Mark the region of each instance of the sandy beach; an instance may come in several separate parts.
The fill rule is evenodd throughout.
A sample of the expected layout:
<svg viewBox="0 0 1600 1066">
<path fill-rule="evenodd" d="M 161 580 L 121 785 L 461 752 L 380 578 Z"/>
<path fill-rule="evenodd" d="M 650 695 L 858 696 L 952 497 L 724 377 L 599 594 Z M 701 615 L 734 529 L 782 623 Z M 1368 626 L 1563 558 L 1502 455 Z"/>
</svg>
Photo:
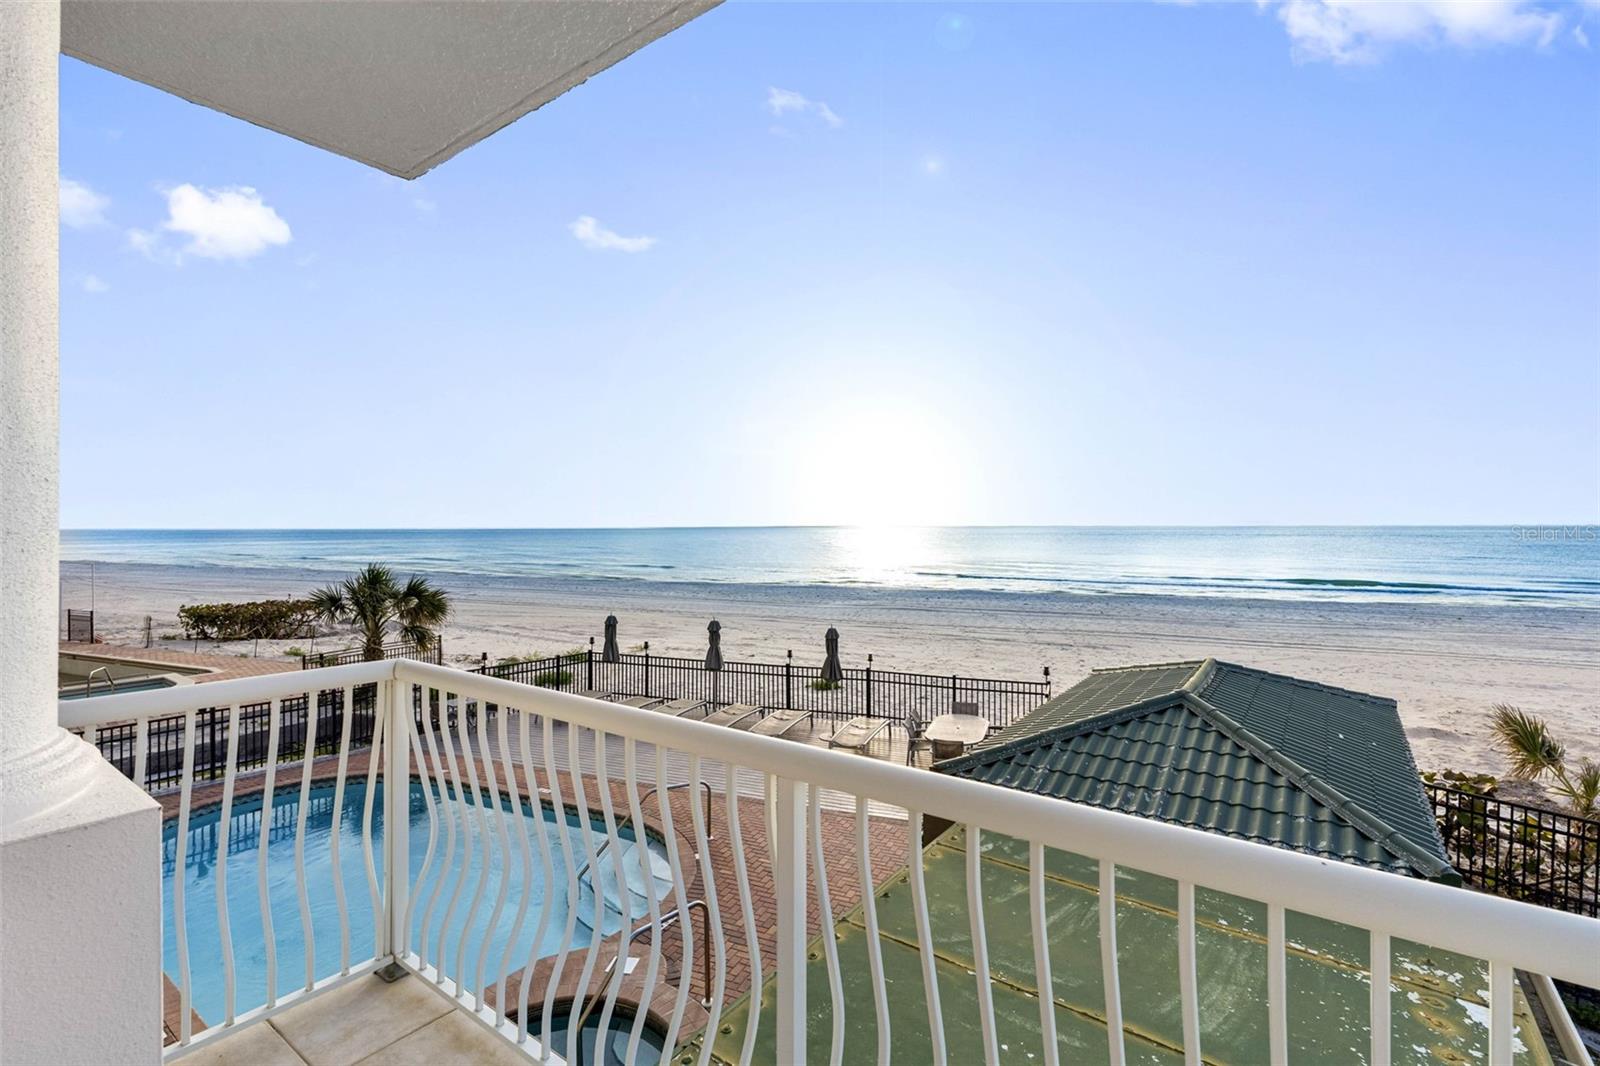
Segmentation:
<svg viewBox="0 0 1600 1066">
<path fill-rule="evenodd" d="M 879 668 L 977 676 L 1031 678 L 1049 666 L 1057 692 L 1095 667 L 1211 656 L 1396 698 L 1421 768 L 1503 773 L 1506 765 L 1489 743 L 1488 708 L 1501 701 L 1547 717 L 1574 756 L 1600 759 L 1600 611 L 1577 607 L 1429 604 L 1326 603 L 1152 595 L 1056 595 L 434 574 L 455 599 L 455 613 L 444 633 L 447 662 L 556 653 L 598 640 L 605 614 L 616 613 L 625 650 L 649 641 L 652 653 L 702 655 L 707 621 L 720 620 L 725 657 L 777 662 L 792 648 L 798 661 L 820 660 L 824 629 L 837 625 L 847 666 L 862 663 L 870 652 Z M 179 633 L 175 610 L 184 604 L 302 595 L 330 577 L 312 571 L 101 563 L 95 568 L 94 599 L 98 637 L 112 643 L 141 643 L 147 614 L 159 645 L 191 650 L 193 643 L 160 642 L 161 635 Z M 199 652 L 271 656 L 308 641 L 223 645 L 200 642 Z M 64 567 L 64 607 L 89 606 L 85 566 Z M 318 649 L 347 646 L 349 639 L 340 633 L 317 639 Z"/>
</svg>

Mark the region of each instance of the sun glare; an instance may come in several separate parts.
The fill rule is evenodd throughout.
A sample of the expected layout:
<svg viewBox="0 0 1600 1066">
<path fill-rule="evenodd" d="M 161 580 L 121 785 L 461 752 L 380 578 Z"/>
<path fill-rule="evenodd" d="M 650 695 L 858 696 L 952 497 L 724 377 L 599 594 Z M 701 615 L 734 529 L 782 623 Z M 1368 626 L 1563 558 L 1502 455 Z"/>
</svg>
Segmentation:
<svg viewBox="0 0 1600 1066">
<path fill-rule="evenodd" d="M 785 451 L 799 503 L 797 520 L 810 524 L 853 526 L 896 526 L 937 524 L 955 521 L 970 508 L 973 485 L 968 448 L 958 427 L 944 424 L 934 410 L 905 403 L 897 407 L 876 401 L 871 405 L 848 403 L 824 411 Z"/>
</svg>

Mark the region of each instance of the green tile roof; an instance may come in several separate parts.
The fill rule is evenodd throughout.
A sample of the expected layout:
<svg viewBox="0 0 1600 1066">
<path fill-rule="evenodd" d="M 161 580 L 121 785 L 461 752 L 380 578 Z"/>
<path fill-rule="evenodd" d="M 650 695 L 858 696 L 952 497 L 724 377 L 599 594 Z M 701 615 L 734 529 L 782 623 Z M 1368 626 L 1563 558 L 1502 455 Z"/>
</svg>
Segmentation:
<svg viewBox="0 0 1600 1066">
<path fill-rule="evenodd" d="M 1216 661 L 1208 660 L 1099 670 L 962 757 L 938 764 L 943 772 L 1383 869 L 1443 880 L 1458 880 L 1449 866 L 1393 700 Z"/>
</svg>

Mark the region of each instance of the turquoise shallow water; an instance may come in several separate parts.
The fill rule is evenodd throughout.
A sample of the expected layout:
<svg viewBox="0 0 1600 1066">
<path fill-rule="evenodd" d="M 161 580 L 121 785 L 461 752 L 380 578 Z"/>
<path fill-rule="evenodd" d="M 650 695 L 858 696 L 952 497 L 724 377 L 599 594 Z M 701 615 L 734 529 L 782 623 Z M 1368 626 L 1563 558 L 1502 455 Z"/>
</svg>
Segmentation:
<svg viewBox="0 0 1600 1066">
<path fill-rule="evenodd" d="M 1014 593 L 1128 593 L 1375 602 L 1435 601 L 1564 605 L 1600 605 L 1600 526 L 1506 526 L 1502 527 L 902 527 L 820 527 L 568 530 L 349 530 L 63 531 L 62 560 L 340 573 L 377 559 L 407 572 L 644 583 L 695 583 L 808 587 L 842 586 Z"/>
<path fill-rule="evenodd" d="M 530 835 L 532 879 L 524 882 L 515 835 L 507 907 L 491 931 L 490 917 L 504 867 L 496 823 L 489 822 L 493 846 L 485 863 L 476 807 L 471 809 L 472 855 L 455 912 L 445 922 L 445 908 L 456 885 L 463 845 L 458 814 L 455 856 L 431 919 L 428 954 L 445 959 L 445 972 L 454 977 L 458 945 L 466 933 L 465 984 L 474 989 L 478 947 L 487 931 L 493 944 L 483 971 L 485 985 L 497 978 L 503 947 L 511 943 L 509 972 L 523 967 L 533 947 L 540 906 L 550 909 L 550 923 L 534 957 L 557 953 L 570 908 L 557 850 L 558 884 L 546 885 L 535 839 Z M 262 819 L 260 795 L 236 800 L 230 819 L 224 880 L 236 972 L 237 1014 L 266 1003 L 267 951 L 259 899 L 257 868 Z M 211 808 L 191 816 L 184 867 L 187 936 L 194 1008 L 208 1025 L 225 1018 L 223 960 L 216 898 L 219 809 Z M 305 984 L 307 954 L 296 881 L 295 840 L 300 807 L 298 779 L 279 784 L 267 835 L 269 904 L 276 951 L 278 994 L 285 994 Z M 305 863 L 312 926 L 312 973 L 319 979 L 339 972 L 340 928 L 330 844 L 336 822 L 331 786 L 313 788 L 307 812 Z M 337 875 L 344 889 L 349 916 L 350 958 L 357 963 L 373 955 L 373 913 L 360 834 L 365 804 L 365 780 L 349 781 L 338 818 L 340 851 Z M 173 888 L 176 868 L 176 820 L 167 823 L 163 845 L 164 970 L 176 981 L 179 972 Z M 503 800 L 500 809 L 484 809 L 511 833 L 544 830 L 553 850 L 560 847 L 555 816 L 544 808 L 537 819 L 525 804 L 516 812 Z M 410 857 L 413 885 L 421 872 L 428 841 L 428 813 L 421 784 L 413 783 L 411 792 Z M 601 863 L 600 888 L 608 902 L 603 925 L 608 936 L 620 926 L 619 894 L 611 863 Z M 629 880 L 630 918 L 646 913 L 633 844 L 622 855 Z M 596 907 L 592 891 L 580 895 L 575 948 L 589 944 Z M 441 823 L 433 868 L 419 886 L 419 901 L 428 900 L 444 868 L 444 830 Z M 374 796 L 374 854 L 381 885 L 382 785 Z M 559 824 L 578 855 L 584 853 L 583 828 L 571 814 Z M 523 927 L 514 939 L 515 903 L 527 891 L 531 902 Z M 483 904 L 468 926 L 472 895 L 487 875 Z M 653 870 L 667 861 L 658 842 L 649 841 Z M 425 914 L 420 901 L 412 928 L 420 934 Z"/>
</svg>

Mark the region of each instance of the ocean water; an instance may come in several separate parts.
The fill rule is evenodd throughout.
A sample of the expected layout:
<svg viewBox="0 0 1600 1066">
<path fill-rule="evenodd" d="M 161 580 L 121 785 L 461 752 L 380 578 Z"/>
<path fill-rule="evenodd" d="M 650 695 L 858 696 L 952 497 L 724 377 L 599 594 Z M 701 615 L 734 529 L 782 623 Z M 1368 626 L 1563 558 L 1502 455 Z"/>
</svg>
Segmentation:
<svg viewBox="0 0 1600 1066">
<path fill-rule="evenodd" d="M 810 587 L 844 586 L 1037 594 L 1149 594 L 1355 601 L 1438 601 L 1600 606 L 1600 526 L 1512 526 L 1504 527 L 832 527 L 468 530 L 71 530 L 62 534 L 62 560 L 343 573 L 374 560 L 407 572 L 503 577 Z"/>
</svg>

